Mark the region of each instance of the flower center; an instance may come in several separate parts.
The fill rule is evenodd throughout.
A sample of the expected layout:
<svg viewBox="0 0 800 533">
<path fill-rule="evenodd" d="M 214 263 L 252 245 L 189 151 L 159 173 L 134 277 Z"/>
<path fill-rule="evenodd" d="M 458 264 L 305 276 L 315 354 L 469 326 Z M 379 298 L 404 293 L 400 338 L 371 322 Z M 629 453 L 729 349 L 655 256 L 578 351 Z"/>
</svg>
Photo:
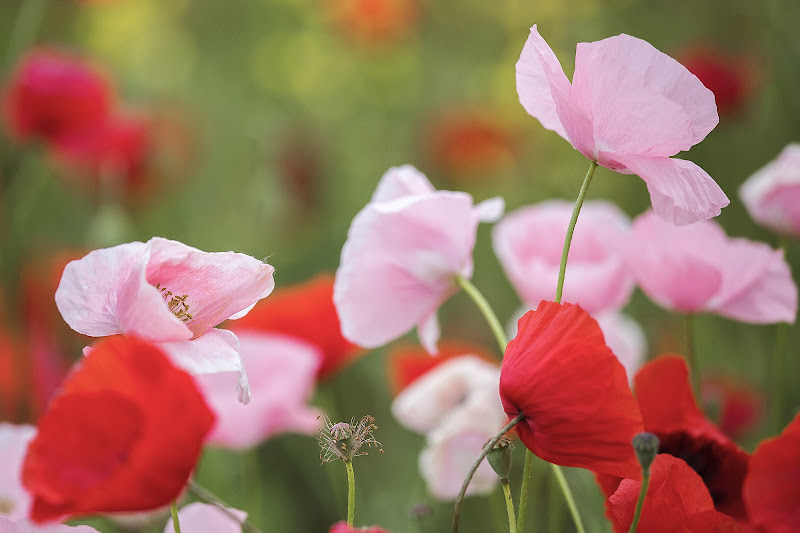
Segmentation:
<svg viewBox="0 0 800 533">
<path fill-rule="evenodd" d="M 176 317 L 185 322 L 190 321 L 193 317 L 193 315 L 189 313 L 189 305 L 186 301 L 188 297 L 188 293 L 180 296 L 174 294 L 165 287 L 161 287 L 160 283 L 156 283 L 155 288 L 159 290 L 161 294 L 167 303 L 170 310 Z"/>
<path fill-rule="evenodd" d="M 15 507 L 14 503 L 11 499 L 0 497 L 0 516 L 6 515 L 10 515 L 14 508 Z"/>
</svg>

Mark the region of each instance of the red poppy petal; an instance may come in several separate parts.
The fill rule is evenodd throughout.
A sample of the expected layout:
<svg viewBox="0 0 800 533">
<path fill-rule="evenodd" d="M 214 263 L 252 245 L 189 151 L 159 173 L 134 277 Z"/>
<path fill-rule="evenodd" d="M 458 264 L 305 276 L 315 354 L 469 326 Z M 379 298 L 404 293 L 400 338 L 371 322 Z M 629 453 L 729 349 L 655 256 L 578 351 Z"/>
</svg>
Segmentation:
<svg viewBox="0 0 800 533">
<path fill-rule="evenodd" d="M 761 442 L 751 457 L 750 468 L 743 487 L 744 498 L 752 523 L 785 533 L 800 532 L 800 414 L 784 430 L 779 436 Z"/>
<path fill-rule="evenodd" d="M 597 322 L 578 306 L 542 301 L 536 311 L 529 312 L 519 320 L 517 336 L 507 347 L 500 378 L 500 393 L 505 411 L 511 417 L 524 412 L 526 419 L 516 427 L 521 440 L 536 455 L 555 464 L 583 467 L 598 472 L 638 479 L 642 475 L 631 444 L 633 436 L 642 431 L 641 415 L 628 385 L 625 370 L 605 343 Z"/>
<path fill-rule="evenodd" d="M 44 521 L 99 512 L 134 511 L 153 509 L 174 500 L 186 483 L 200 453 L 203 441 L 213 423 L 213 416 L 189 375 L 171 364 L 166 355 L 153 346 L 131 338 L 113 337 L 102 341 L 76 368 L 63 384 L 61 393 L 54 398 L 49 409 L 42 417 L 37 435 L 31 444 L 23 468 L 23 483 L 34 496 L 32 519 Z"/>
<path fill-rule="evenodd" d="M 692 533 L 738 533 L 742 531 L 742 527 L 731 517 L 723 513 L 716 511 L 707 511 L 694 514 L 688 517 L 688 526 Z"/>
</svg>

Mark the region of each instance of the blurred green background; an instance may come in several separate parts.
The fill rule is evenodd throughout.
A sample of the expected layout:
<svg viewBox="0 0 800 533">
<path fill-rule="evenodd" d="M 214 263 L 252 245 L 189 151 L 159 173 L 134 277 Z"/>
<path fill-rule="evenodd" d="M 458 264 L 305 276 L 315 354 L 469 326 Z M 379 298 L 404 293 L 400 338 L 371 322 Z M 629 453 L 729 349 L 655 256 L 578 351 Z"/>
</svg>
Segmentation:
<svg viewBox="0 0 800 533">
<path fill-rule="evenodd" d="M 351 219 L 369 198 L 382 173 L 391 166 L 412 162 L 439 188 L 465 190 L 479 200 L 501 194 L 509 210 L 552 197 L 574 199 L 588 163 L 582 156 L 524 112 L 515 94 L 514 65 L 534 22 L 570 74 L 576 43 L 628 32 L 677 58 L 705 48 L 737 61 L 744 94 L 711 134 L 685 156 L 702 166 L 732 198 L 719 219 L 729 233 L 777 243 L 776 237 L 754 225 L 736 196 L 739 185 L 791 141 L 800 140 L 800 4 L 794 0 L 759 2 L 743 0 L 688 1 L 524 0 L 232 0 L 224 3 L 183 0 L 122 0 L 102 2 L 6 0 L 0 4 L 0 51 L 5 49 L 22 12 L 36 2 L 43 8 L 41 25 L 6 51 L 4 79 L 29 43 L 68 48 L 102 66 L 114 81 L 121 105 L 165 119 L 160 135 L 167 148 L 160 178 L 136 202 L 110 203 L 65 180 L 36 147 L 21 147 L 4 137 L 0 146 L 2 275 L 7 322 L 12 331 L 20 319 L 16 308 L 26 296 L 18 281 L 26 266 L 62 249 L 83 249 L 163 235 L 208 251 L 237 250 L 267 260 L 276 267 L 277 286 L 303 281 L 319 271 L 335 271 Z M 417 471 L 417 456 L 425 440 L 398 426 L 391 416 L 383 350 L 368 354 L 319 388 L 315 402 L 340 420 L 369 413 L 376 417 L 385 453 L 356 460 L 357 523 L 380 525 L 395 533 L 448 531 L 452 505 L 431 500 Z M 199 467 L 198 479 L 235 507 L 248 511 L 254 523 L 266 532 L 322 532 L 345 515 L 345 470 L 338 462 L 319 467 L 317 445 L 313 438 L 291 435 L 274 438 L 247 455 L 208 449 Z M 771 357 L 775 328 L 740 324 L 710 315 L 697 319 L 697 348 L 702 369 L 739 375 L 768 393 L 772 388 Z M 491 250 L 488 228 L 483 227 L 475 251 L 475 281 L 504 321 L 519 304 Z M 561 497 L 542 465 L 536 466 L 527 531 L 572 531 Z M 683 347 L 681 320 L 657 308 L 638 291 L 627 310 L 647 329 L 651 355 Z M 632 217 L 650 206 L 646 190 L 640 179 L 600 169 L 588 196 L 618 202 Z M 460 293 L 442 308 L 443 336 L 492 346 L 491 334 L 471 302 Z M 505 521 L 500 490 L 488 499 L 468 499 L 461 531 L 485 533 Z M 599 494 L 587 472 L 567 471 L 590 531 L 606 531 Z M 795 328 L 789 333 L 790 358 L 784 374 L 793 414 L 800 403 L 800 368 L 796 346 L 800 336 Z M 430 504 L 433 514 L 424 525 L 409 518 L 411 505 Z M 524 449 L 518 446 L 512 488 L 517 495 Z M 742 443 L 748 449 L 771 431 L 767 423 Z M 795 269 L 800 268 L 800 245 L 789 243 L 788 254 Z M 103 532 L 122 528 L 102 520 L 91 522 Z M 161 531 L 165 515 L 141 531 Z"/>
</svg>

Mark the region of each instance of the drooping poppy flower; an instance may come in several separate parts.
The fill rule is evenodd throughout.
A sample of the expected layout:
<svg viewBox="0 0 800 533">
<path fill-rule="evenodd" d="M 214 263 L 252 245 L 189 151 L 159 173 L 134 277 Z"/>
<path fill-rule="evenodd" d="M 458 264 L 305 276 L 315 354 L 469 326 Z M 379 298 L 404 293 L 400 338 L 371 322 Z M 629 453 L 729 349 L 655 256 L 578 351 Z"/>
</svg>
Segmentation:
<svg viewBox="0 0 800 533">
<path fill-rule="evenodd" d="M 734 519 L 720 512 L 716 511 L 711 497 L 700 476 L 682 460 L 667 454 L 658 454 L 651 466 L 650 472 L 651 478 L 637 531 L 667 533 L 733 533 L 742 530 Z M 615 533 L 626 533 L 630 528 L 641 487 L 641 480 L 624 479 L 619 485 L 615 492 L 606 502 L 608 516 L 612 523 Z"/>
<path fill-rule="evenodd" d="M 215 505 L 197 502 L 182 507 L 178 512 L 178 516 L 181 530 L 194 533 L 242 533 L 242 523 L 247 517 L 247 513 L 237 509 L 227 508 L 228 514 Z M 165 524 L 164 533 L 176 533 L 171 519 Z"/>
<path fill-rule="evenodd" d="M 51 143 L 91 133 L 106 121 L 113 106 L 113 92 L 107 79 L 97 70 L 83 60 L 66 52 L 48 49 L 37 49 L 27 54 L 17 67 L 8 85 L 4 103 L 7 126 L 12 136 L 23 142 L 37 137 Z"/>
<path fill-rule="evenodd" d="M 483 347 L 455 341 L 448 340 L 440 343 L 437 355 L 432 355 L 420 347 L 411 345 L 398 346 L 389 351 L 387 368 L 391 388 L 395 397 L 419 378 L 446 361 L 469 354 L 474 355 L 488 362 L 495 361 Z"/>
<path fill-rule="evenodd" d="M 764 394 L 751 385 L 721 374 L 714 376 L 704 376 L 701 385 L 702 402 L 706 413 L 713 412 L 718 414 L 713 418 L 722 432 L 734 439 L 742 436 L 755 427 L 764 415 L 766 401 Z"/>
<path fill-rule="evenodd" d="M 583 207 L 573 235 L 563 292 L 563 301 L 578 304 L 592 315 L 605 311 L 615 311 L 627 304 L 634 286 L 633 277 L 624 259 L 623 246 L 630 233 L 629 218 L 616 205 L 603 201 L 586 201 Z M 519 209 L 505 216 L 493 229 L 493 245 L 496 254 L 521 300 L 531 308 L 543 300 L 553 300 L 555 296 L 564 240 L 574 205 L 563 200 L 551 200 Z"/>
<path fill-rule="evenodd" d="M 714 93 L 716 105 L 720 115 L 732 115 L 742 110 L 745 106 L 752 93 L 754 86 L 754 76 L 753 69 L 746 58 L 723 53 L 710 47 L 697 47 L 686 50 L 678 55 L 677 59 L 682 64 L 703 83 L 703 85 Z"/>
<path fill-rule="evenodd" d="M 308 406 L 309 399 L 312 394 L 321 357 L 316 347 L 291 337 L 280 335 L 243 331 L 237 333 L 243 362 L 247 369 L 253 400 L 245 407 L 230 392 L 237 382 L 237 372 L 225 372 L 196 376 L 196 381 L 207 402 L 216 415 L 216 423 L 208 439 L 209 444 L 236 450 L 248 449 L 279 433 L 292 432 L 315 435 L 319 427 L 319 411 Z"/>
<path fill-rule="evenodd" d="M 699 408 L 694 398 L 689 380 L 689 373 L 683 358 L 675 355 L 665 355 L 648 362 L 636 375 L 634 388 L 646 431 L 653 433 L 661 440 L 660 452 L 672 455 L 683 460 L 699 474 L 708 489 L 716 509 L 738 520 L 745 520 L 747 516 L 742 496 L 742 485 L 748 470 L 749 456 L 707 419 Z"/>
<path fill-rule="evenodd" d="M 782 250 L 774 250 L 765 244 L 741 238 L 729 238 L 715 221 L 705 221 L 688 228 L 679 228 L 666 223 L 649 211 L 634 219 L 632 236 L 627 251 L 628 263 L 640 287 L 650 298 L 663 307 L 685 313 L 710 312 L 740 321 L 759 324 L 778 322 L 794 323 L 798 304 L 798 292 Z"/>
<path fill-rule="evenodd" d="M 318 379 L 323 380 L 332 376 L 362 353 L 361 349 L 342 336 L 339 318 L 333 300 L 334 277 L 328 273 L 319 275 L 303 284 L 278 288 L 270 298 L 260 302 L 244 317 L 229 325 L 234 332 L 248 331 L 274 333 L 286 335 L 305 341 L 316 347 L 322 356 L 321 364 L 318 369 Z"/>
<path fill-rule="evenodd" d="M 269 295 L 274 286 L 272 266 L 246 255 L 232 252 L 206 253 L 176 241 L 155 237 L 145 243 L 135 242 L 93 251 L 81 259 L 67 264 L 55 296 L 58 308 L 65 321 L 75 330 L 86 335 L 98 337 L 120 334 L 133 335 L 160 345 L 178 365 L 195 374 L 229 371 L 239 371 L 239 399 L 245 404 L 249 399 L 249 389 L 239 353 L 237 338 L 231 331 L 213 328 L 226 319 L 243 315 L 259 300 Z"/>
<path fill-rule="evenodd" d="M 377 526 L 375 526 L 360 528 L 348 526 L 345 521 L 341 521 L 331 526 L 329 533 L 390 533 L 390 532 Z"/>
<path fill-rule="evenodd" d="M 479 222 L 496 220 L 502 214 L 503 204 L 502 199 L 494 198 L 473 206 L 472 197 L 466 193 L 435 190 L 426 177 L 412 165 L 390 168 L 384 175 L 370 201 L 355 217 L 348 232 L 334 286 L 334 301 L 339 315 L 343 335 L 356 344 L 370 348 L 381 346 L 404 334 L 416 326 L 421 343 L 430 353 L 435 353 L 439 334 L 439 327 L 436 314 L 439 306 L 457 291 L 456 275 L 471 279 L 473 268 L 472 254 Z"/>
<path fill-rule="evenodd" d="M 779 436 L 762 441 L 751 456 L 749 471 L 743 486 L 744 499 L 749 515 L 751 523 L 766 530 L 784 533 L 800 533 L 800 416 L 798 414 Z"/>
<path fill-rule="evenodd" d="M 38 525 L 24 519 L 16 520 L 12 520 L 6 517 L 0 516 L 0 533 L 101 533 L 87 525 L 71 526 L 59 524 L 53 525 Z"/>
<path fill-rule="evenodd" d="M 654 210 L 660 217 L 677 225 L 683 225 L 717 216 L 729 202 L 725 194 L 705 171 L 692 162 L 671 157 L 701 141 L 719 123 L 713 93 L 682 65 L 644 41 L 624 34 L 591 43 L 578 43 L 576 52 L 575 71 L 571 84 L 557 59 L 534 25 L 517 64 L 517 88 L 522 106 L 546 128 L 556 132 L 590 160 L 621 174 L 637 174 L 646 182 Z"/>
<path fill-rule="evenodd" d="M 419 0 L 330 0 L 330 7 L 333 17 L 345 33 L 355 41 L 367 45 L 390 43 L 395 42 L 409 35 L 415 27 L 419 18 L 421 9 Z"/>
<path fill-rule="evenodd" d="M 747 210 L 754 221 L 776 232 L 792 236 L 800 236 L 800 143 L 790 143 L 781 152 L 778 157 L 753 174 L 740 188 L 739 195 Z"/>
<path fill-rule="evenodd" d="M 61 389 L 39 422 L 38 433 L 30 444 L 23 468 L 22 483 L 33 496 L 32 519 L 40 522 L 96 513 L 150 510 L 171 503 L 185 486 L 198 458 L 204 441 L 215 420 L 190 375 L 172 365 L 165 353 L 153 345 L 130 337 L 118 336 L 101 341 L 64 382 Z"/>
<path fill-rule="evenodd" d="M 640 480 L 641 472 L 631 444 L 632 437 L 642 431 L 642 419 L 628 383 L 624 368 L 606 345 L 598 323 L 579 306 L 542 301 L 536 311 L 530 311 L 520 319 L 517 336 L 508 345 L 502 365 L 500 381 L 500 395 L 505 412 L 510 418 L 522 413 L 525 417 L 515 428 L 527 448 L 543 459 L 559 465 L 583 467 L 594 471 Z"/>
<path fill-rule="evenodd" d="M 29 443 L 36 433 L 36 427 L 28 425 L 15 425 L 2 422 L 0 426 L 0 473 L 0 516 L 5 516 L 13 520 L 21 519 L 28 516 L 31 505 L 31 496 L 22 485 L 22 465 Z"/>
</svg>

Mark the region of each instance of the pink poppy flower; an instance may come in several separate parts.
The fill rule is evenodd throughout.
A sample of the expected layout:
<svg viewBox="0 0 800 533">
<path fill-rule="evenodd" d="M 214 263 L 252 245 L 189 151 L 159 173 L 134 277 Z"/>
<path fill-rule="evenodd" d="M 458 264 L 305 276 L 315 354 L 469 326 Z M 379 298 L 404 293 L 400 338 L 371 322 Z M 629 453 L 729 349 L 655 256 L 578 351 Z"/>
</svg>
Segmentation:
<svg viewBox="0 0 800 533">
<path fill-rule="evenodd" d="M 502 214 L 503 200 L 495 197 L 474 206 L 471 195 L 461 192 L 437 191 L 423 174 L 411 165 L 390 168 L 384 175 L 370 201 L 355 217 L 348 232 L 334 286 L 334 299 L 345 338 L 364 347 L 378 347 L 404 334 L 416 326 L 422 345 L 430 352 L 435 352 L 439 331 L 436 313 L 439 306 L 457 291 L 456 276 L 471 277 L 473 269 L 472 254 L 479 222 L 496 220 Z"/>
<path fill-rule="evenodd" d="M 33 439 L 36 432 L 36 427 L 28 425 L 15 425 L 7 423 L 0 423 L 0 458 L 2 458 L 2 469 L 0 473 L 0 516 L 6 516 L 11 519 L 20 519 L 28 516 L 32 500 L 31 495 L 24 488 L 21 480 L 22 466 L 29 442 Z M 0 524 L 0 532 L 3 528 Z"/>
<path fill-rule="evenodd" d="M 740 188 L 740 197 L 752 218 L 758 223 L 774 231 L 796 237 L 800 235 L 800 143 L 791 143 L 785 147 L 777 158 L 752 175 Z"/>
<path fill-rule="evenodd" d="M 794 323 L 797 310 L 798 292 L 782 250 L 774 250 L 764 244 L 740 238 L 729 238 L 718 224 L 708 220 L 689 228 L 680 228 L 664 222 L 651 212 L 647 212 L 634 219 L 633 235 L 627 254 L 628 262 L 641 288 L 650 298 L 663 307 L 683 313 L 710 312 L 744 322 L 764 324 L 778 322 Z"/>
<path fill-rule="evenodd" d="M 692 162 L 671 157 L 701 141 L 719 122 L 713 93 L 682 65 L 644 41 L 624 34 L 591 43 L 578 43 L 576 51 L 575 69 L 572 84 L 567 78 L 557 58 L 534 25 L 516 66 L 518 95 L 525 110 L 546 128 L 556 132 L 590 160 L 622 174 L 638 174 L 647 184 L 654 211 L 661 217 L 679 226 L 716 216 L 729 201 L 725 194 L 706 172 Z"/>
<path fill-rule="evenodd" d="M 242 317 L 259 300 L 267 296 L 274 289 L 273 267 L 249 256 L 232 252 L 206 253 L 176 241 L 155 237 L 146 243 L 134 242 L 92 251 L 80 260 L 70 262 L 65 268 L 55 298 L 59 312 L 72 329 L 85 335 L 99 337 L 121 334 L 130 335 L 155 343 L 170 355 L 174 362 L 191 373 L 198 374 L 231 371 L 239 371 L 239 400 L 247 404 L 251 395 L 240 356 L 237 337 L 231 331 L 213 328 L 226 319 Z"/>
<path fill-rule="evenodd" d="M 214 505 L 197 502 L 181 507 L 178 514 L 181 530 L 194 533 L 242 533 L 241 523 L 247 518 L 247 513 L 238 509 L 228 508 L 229 512 L 238 518 L 238 521 Z M 174 533 L 175 529 L 170 518 L 164 527 L 164 533 Z"/>
<path fill-rule="evenodd" d="M 0 516 L 0 533 L 100 533 L 95 529 L 87 525 L 71 526 L 59 524 L 53 525 L 41 525 L 35 524 L 25 519 L 15 521 L 8 518 Z"/>
<path fill-rule="evenodd" d="M 243 362 L 248 371 L 249 382 L 255 398 L 245 407 L 229 393 L 237 380 L 237 372 L 224 372 L 197 376 L 196 381 L 207 402 L 216 415 L 216 421 L 208 440 L 209 444 L 237 450 L 250 448 L 279 433 L 294 432 L 312 435 L 318 431 L 319 425 L 317 418 L 320 412 L 306 405 L 313 392 L 318 368 L 323 360 L 320 350 L 312 345 L 289 336 L 244 331 L 237 333 Z"/>
<path fill-rule="evenodd" d="M 621 252 L 623 243 L 630 233 L 629 218 L 615 205 L 602 201 L 587 201 L 584 205 L 573 235 L 562 301 L 578 304 L 591 314 L 609 310 L 618 310 L 628 302 L 634 286 L 633 278 Z M 496 254 L 521 300 L 531 307 L 535 307 L 541 300 L 554 300 L 564 240 L 574 203 L 561 200 L 552 200 L 519 209 L 505 216 L 493 229 L 493 243 Z"/>
</svg>

